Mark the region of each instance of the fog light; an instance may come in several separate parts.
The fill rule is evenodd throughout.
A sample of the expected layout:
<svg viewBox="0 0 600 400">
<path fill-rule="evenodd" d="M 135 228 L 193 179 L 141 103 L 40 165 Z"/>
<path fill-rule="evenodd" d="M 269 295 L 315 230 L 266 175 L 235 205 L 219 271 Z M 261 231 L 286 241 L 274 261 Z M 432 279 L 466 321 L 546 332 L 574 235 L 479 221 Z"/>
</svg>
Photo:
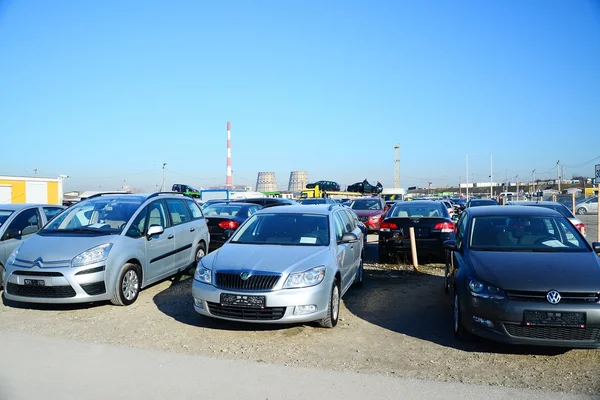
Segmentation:
<svg viewBox="0 0 600 400">
<path fill-rule="evenodd" d="M 484 325 L 490 328 L 493 328 L 494 326 L 492 322 L 492 321 L 478 317 L 474 316 L 472 318 L 474 322 Z"/>
<path fill-rule="evenodd" d="M 318 311 L 318 307 L 315 305 L 303 305 L 299 306 L 296 306 L 294 311 L 294 315 L 303 315 L 310 314 L 314 313 Z"/>
<path fill-rule="evenodd" d="M 205 308 L 203 306 L 203 301 L 200 299 L 198 299 L 194 298 L 194 303 L 197 308 L 201 308 L 201 309 Z"/>
</svg>

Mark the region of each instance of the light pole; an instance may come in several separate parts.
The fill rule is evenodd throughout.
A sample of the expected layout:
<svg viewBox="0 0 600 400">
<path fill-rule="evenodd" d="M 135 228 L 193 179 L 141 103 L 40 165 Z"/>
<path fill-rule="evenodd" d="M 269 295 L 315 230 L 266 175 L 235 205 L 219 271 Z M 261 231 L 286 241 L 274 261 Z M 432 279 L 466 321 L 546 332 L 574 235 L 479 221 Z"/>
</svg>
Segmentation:
<svg viewBox="0 0 600 400">
<path fill-rule="evenodd" d="M 163 163 L 162 166 L 162 170 L 163 174 L 162 179 L 161 192 L 165 191 L 164 190 L 165 180 L 165 167 L 167 164 L 168 163 Z"/>
</svg>

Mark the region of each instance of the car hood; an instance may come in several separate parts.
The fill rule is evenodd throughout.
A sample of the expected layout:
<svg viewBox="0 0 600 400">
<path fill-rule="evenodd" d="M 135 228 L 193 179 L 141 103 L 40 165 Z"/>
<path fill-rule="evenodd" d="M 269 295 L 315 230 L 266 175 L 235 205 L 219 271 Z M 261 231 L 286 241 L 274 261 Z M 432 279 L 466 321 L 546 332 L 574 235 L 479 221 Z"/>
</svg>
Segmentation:
<svg viewBox="0 0 600 400">
<path fill-rule="evenodd" d="M 206 265 L 210 268 L 212 266 L 213 271 L 226 270 L 235 270 L 258 271 L 280 273 L 289 273 L 297 270 L 299 271 L 326 264 L 326 255 L 329 249 L 329 246 L 297 246 L 275 245 L 261 245 L 245 244 L 227 243 L 217 251 L 207 256 L 208 260 L 203 259 L 203 262 L 212 262 L 212 265 Z M 212 259 L 208 256 L 215 254 Z"/>
<path fill-rule="evenodd" d="M 353 209 L 357 216 L 362 217 L 370 217 L 370 216 L 383 214 L 383 210 L 357 210 Z"/>
<path fill-rule="evenodd" d="M 472 264 L 478 277 L 482 280 L 506 290 L 545 291 L 553 289 L 565 291 L 592 291 L 597 292 L 600 285 L 600 258 L 591 252 L 580 253 L 524 252 L 515 253 L 503 252 L 471 252 L 470 256 Z"/>
<path fill-rule="evenodd" d="M 37 259 L 43 263 L 54 262 L 70 262 L 74 257 L 83 252 L 99 245 L 107 243 L 113 243 L 119 237 L 115 235 L 83 236 L 55 236 L 34 234 L 28 239 L 24 241 L 19 250 L 17 257 L 18 260 L 24 262 L 33 262 Z"/>
</svg>

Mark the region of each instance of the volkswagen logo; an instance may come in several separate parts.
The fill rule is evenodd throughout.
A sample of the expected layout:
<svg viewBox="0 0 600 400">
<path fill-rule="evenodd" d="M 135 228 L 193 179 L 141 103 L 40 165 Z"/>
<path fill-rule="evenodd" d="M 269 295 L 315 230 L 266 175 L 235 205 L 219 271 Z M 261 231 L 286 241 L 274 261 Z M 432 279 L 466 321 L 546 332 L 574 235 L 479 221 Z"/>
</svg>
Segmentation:
<svg viewBox="0 0 600 400">
<path fill-rule="evenodd" d="M 249 278 L 250 274 L 246 271 L 245 271 L 241 273 L 240 276 L 242 280 L 247 280 Z"/>
<path fill-rule="evenodd" d="M 557 304 L 560 302 L 561 298 L 560 294 L 556 290 L 552 290 L 548 292 L 546 297 L 549 303 L 553 304 Z"/>
</svg>

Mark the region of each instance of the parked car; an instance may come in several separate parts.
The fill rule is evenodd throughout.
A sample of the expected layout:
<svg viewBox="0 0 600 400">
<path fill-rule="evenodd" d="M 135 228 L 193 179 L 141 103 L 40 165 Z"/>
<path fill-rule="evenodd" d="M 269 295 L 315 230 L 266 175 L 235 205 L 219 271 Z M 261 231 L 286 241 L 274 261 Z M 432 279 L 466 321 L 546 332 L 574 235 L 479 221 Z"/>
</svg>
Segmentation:
<svg viewBox="0 0 600 400">
<path fill-rule="evenodd" d="M 576 212 L 578 215 L 582 215 L 591 213 L 594 214 L 598 213 L 598 196 L 592 196 L 580 203 L 576 206 Z"/>
<path fill-rule="evenodd" d="M 184 184 L 173 184 L 171 190 L 174 192 L 183 193 L 187 194 L 192 197 L 197 198 L 201 197 L 200 196 L 200 191 L 188 185 Z"/>
<path fill-rule="evenodd" d="M 344 207 L 337 205 L 316 205 L 312 206 L 294 206 L 263 209 L 252 215 L 217 252 L 211 253 L 198 262 L 192 289 L 195 311 L 206 316 L 230 320 L 265 323 L 295 323 L 317 321 L 322 327 L 333 328 L 338 321 L 341 298 L 353 284 L 361 285 L 363 278 L 363 234 Z"/>
<path fill-rule="evenodd" d="M 208 199 L 210 200 L 203 201 L 201 205 L 202 209 L 203 209 L 211 205 L 221 203 L 226 203 L 230 201 L 231 200 L 223 199 Z"/>
<path fill-rule="evenodd" d="M 347 187 L 347 192 L 356 192 L 364 194 L 372 194 L 376 195 L 381 193 L 383 190 L 383 185 L 379 182 L 375 185 L 370 184 L 366 179 L 361 182 L 357 182 Z"/>
<path fill-rule="evenodd" d="M 259 205 L 264 208 L 276 206 L 291 205 L 296 205 L 299 203 L 296 201 L 291 199 L 268 197 L 264 197 L 260 198 L 236 199 L 231 201 L 236 202 L 250 203 Z"/>
<path fill-rule="evenodd" d="M 558 202 L 544 201 L 528 201 L 526 202 L 508 202 L 507 205 L 537 206 L 541 207 L 545 207 L 557 211 L 565 217 L 586 237 L 586 228 L 585 224 L 574 215 L 571 210 L 564 205 Z"/>
<path fill-rule="evenodd" d="M 6 264 L 4 296 L 10 300 L 35 303 L 76 303 L 109 300 L 116 305 L 130 305 L 137 299 L 140 289 L 188 268 L 205 255 L 209 247 L 209 234 L 205 219 L 200 208 L 193 199 L 185 195 L 155 193 L 150 195 L 134 194 L 103 194 L 95 195 L 68 208 L 25 241 L 11 253 Z"/>
<path fill-rule="evenodd" d="M 67 207 L 58 205 L 44 204 L 0 204 L 0 288 L 3 288 L 3 283 L 4 267 L 9 256 L 13 250 L 44 226 L 47 222 L 63 211 Z"/>
<path fill-rule="evenodd" d="M 326 197 L 324 198 L 307 198 L 300 201 L 301 206 L 302 205 L 308 205 L 327 204 L 338 204 L 333 199 Z"/>
<path fill-rule="evenodd" d="M 440 202 L 425 200 L 413 200 L 415 201 L 397 203 L 390 209 L 380 225 L 379 232 L 379 258 L 382 263 L 390 260 L 390 255 L 399 254 L 407 255 L 411 254 L 411 249 L 409 231 L 410 227 L 414 227 L 416 244 L 419 255 L 444 256 L 445 252 L 443 243 L 454 238 L 454 224 L 445 205 Z"/>
<path fill-rule="evenodd" d="M 468 208 L 482 206 L 499 205 L 498 201 L 497 200 L 493 199 L 472 198 L 467 201 L 465 208 Z"/>
<path fill-rule="evenodd" d="M 321 191 L 340 191 L 340 187 L 339 183 L 332 181 L 328 181 L 322 180 L 314 183 L 310 183 L 306 185 L 306 189 L 314 189 L 317 185 Z"/>
<path fill-rule="evenodd" d="M 445 247 L 453 254 L 446 270 L 445 290 L 453 297 L 454 334 L 460 339 L 467 339 L 473 334 L 498 341 L 515 344 L 600 348 L 600 312 L 599 303 L 600 271 L 600 243 L 589 244 L 580 232 L 559 212 L 543 207 L 512 206 L 508 207 L 477 207 L 467 209 L 459 221 L 456 239 L 446 242 Z"/>
<path fill-rule="evenodd" d="M 443 204 L 445 205 L 448 210 L 449 216 L 450 214 L 451 219 L 454 219 L 456 214 L 454 206 L 451 201 L 443 199 L 438 200 Z"/>
<path fill-rule="evenodd" d="M 363 197 L 352 200 L 350 207 L 356 214 L 362 222 L 366 225 L 369 232 L 377 232 L 379 229 L 380 223 L 385 217 L 389 208 L 385 203 L 383 199 L 379 197 Z"/>
<path fill-rule="evenodd" d="M 213 204 L 208 206 L 203 209 L 210 235 L 211 241 L 211 251 L 220 248 L 229 238 L 232 232 L 236 230 L 242 223 L 258 210 L 264 208 L 259 205 L 250 203 L 236 202 L 226 202 Z"/>
<path fill-rule="evenodd" d="M 350 207 L 344 206 L 346 211 L 349 212 L 350 215 L 362 232 L 363 234 L 363 248 L 366 249 L 368 237 L 368 227 L 361 221 L 360 220 L 358 216 Z"/>
</svg>

